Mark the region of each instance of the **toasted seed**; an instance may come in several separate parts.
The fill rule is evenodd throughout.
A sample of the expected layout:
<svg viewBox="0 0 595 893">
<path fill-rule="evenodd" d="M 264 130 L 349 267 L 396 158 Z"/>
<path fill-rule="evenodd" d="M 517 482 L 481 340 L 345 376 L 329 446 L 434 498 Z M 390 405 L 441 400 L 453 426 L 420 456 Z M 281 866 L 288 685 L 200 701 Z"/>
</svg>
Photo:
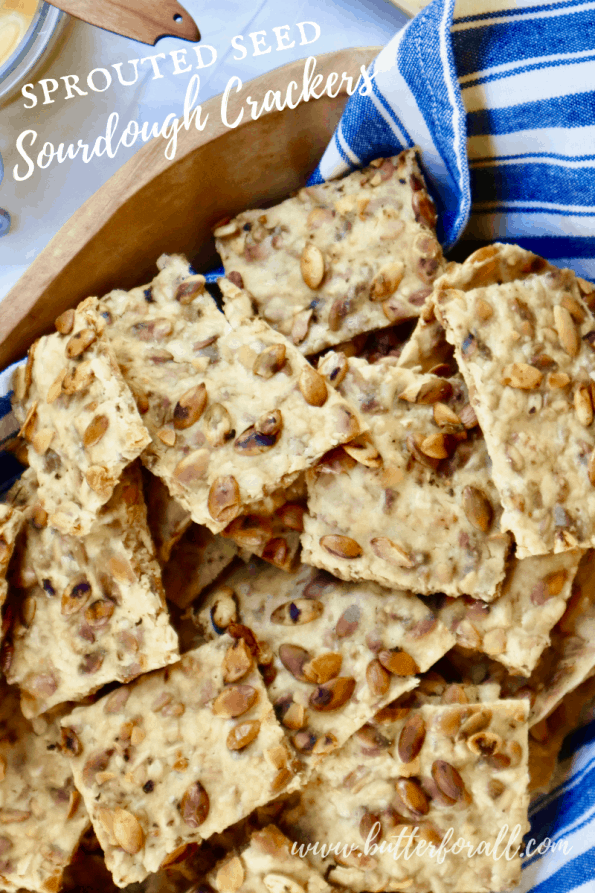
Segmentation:
<svg viewBox="0 0 595 893">
<path fill-rule="evenodd" d="M 546 379 L 546 384 L 549 389 L 554 390 L 558 390 L 566 387 L 570 382 L 570 378 L 568 374 L 561 372 L 554 372 L 549 373 Z"/>
<path fill-rule="evenodd" d="M 232 428 L 232 423 L 230 415 L 227 409 L 221 403 L 215 403 L 210 405 L 205 414 L 203 420 L 203 431 L 209 443 L 216 448 L 222 446 L 229 439 Z"/>
<path fill-rule="evenodd" d="M 358 462 L 367 467 L 375 468 L 382 465 L 382 459 L 378 451 L 372 442 L 370 437 L 367 433 L 363 433 L 348 443 L 343 444 L 344 451 Z"/>
<path fill-rule="evenodd" d="M 222 690 L 213 703 L 212 710 L 215 715 L 220 715 L 229 718 L 234 718 L 242 715 L 254 706 L 258 699 L 258 691 L 252 686 L 245 684 L 240 685 L 231 685 L 227 686 Z"/>
<path fill-rule="evenodd" d="M 224 477 L 218 478 L 214 481 L 210 489 L 208 499 L 208 506 L 209 512 L 212 518 L 217 521 L 226 524 L 232 521 L 238 514 L 241 508 L 239 487 L 237 481 L 233 476 L 229 475 Z"/>
<path fill-rule="evenodd" d="M 379 660 L 373 659 L 368 665 L 366 669 L 366 680 L 371 693 L 376 698 L 382 697 L 388 692 L 390 685 L 390 675 L 387 670 L 383 667 Z"/>
<path fill-rule="evenodd" d="M 83 782 L 87 787 L 91 787 L 95 782 L 95 777 L 98 772 L 103 772 L 107 769 L 111 757 L 113 753 L 113 749 L 97 752 L 91 755 L 86 761 L 83 767 L 82 774 Z"/>
<path fill-rule="evenodd" d="M 21 823 L 26 821 L 31 817 L 32 813 L 30 811 L 20 810 L 15 808 L 5 807 L 0 809 L 0 824 L 6 824 Z"/>
<path fill-rule="evenodd" d="M 215 881 L 215 885 L 218 893 L 236 893 L 241 887 L 244 882 L 245 876 L 244 868 L 240 858 L 237 856 L 233 856 L 222 864 L 217 873 Z"/>
<path fill-rule="evenodd" d="M 109 420 L 107 416 L 103 415 L 99 415 L 94 417 L 85 430 L 83 437 L 83 443 L 86 448 L 90 448 L 99 443 L 107 431 L 109 426 Z"/>
<path fill-rule="evenodd" d="M 113 831 L 117 844 L 127 853 L 131 855 L 137 854 L 144 847 L 144 833 L 141 825 L 137 818 L 131 813 L 121 808 L 117 808 L 113 814 Z"/>
<path fill-rule="evenodd" d="M 450 764 L 443 760 L 437 760 L 432 763 L 431 774 L 433 779 L 439 791 L 445 798 L 451 802 L 456 802 L 464 796 L 465 792 L 465 788 L 463 780 L 457 770 Z"/>
<path fill-rule="evenodd" d="M 476 426 L 477 426 L 478 422 L 477 417 L 473 408 L 470 404 L 466 404 L 459 413 L 460 420 L 466 429 L 471 429 Z"/>
<path fill-rule="evenodd" d="M 265 435 L 257 431 L 253 425 L 247 429 L 238 437 L 234 443 L 234 449 L 243 456 L 255 456 L 266 452 L 274 446 L 278 440 L 278 436 Z"/>
<path fill-rule="evenodd" d="M 252 720 L 239 723 L 232 728 L 228 735 L 226 743 L 229 750 L 234 751 L 242 750 L 255 740 L 259 733 L 260 729 L 260 721 L 256 720 Z"/>
<path fill-rule="evenodd" d="M 475 306 L 475 311 L 478 318 L 483 322 L 489 320 L 493 315 L 493 309 L 491 305 L 484 298 L 479 297 L 476 301 Z"/>
<path fill-rule="evenodd" d="M 58 375 L 49 388 L 46 395 L 46 402 L 49 404 L 53 403 L 62 393 L 62 385 L 68 370 L 64 368 Z"/>
<path fill-rule="evenodd" d="M 241 638 L 236 640 L 227 650 L 222 663 L 223 679 L 224 683 L 233 683 L 238 681 L 246 675 L 253 668 L 254 664 L 252 654 L 245 641 Z"/>
<path fill-rule="evenodd" d="M 444 434 L 437 433 L 426 436 L 421 442 L 420 448 L 423 453 L 431 458 L 441 459 L 449 457 L 449 452 L 446 447 L 447 442 Z"/>
<path fill-rule="evenodd" d="M 564 307 L 557 304 L 554 308 L 554 322 L 560 341 L 562 347 L 569 356 L 574 357 L 578 355 L 580 347 L 580 337 L 573 319 L 569 311 Z"/>
<path fill-rule="evenodd" d="M 359 729 L 354 736 L 361 748 L 362 753 L 367 756 L 375 756 L 390 748 L 392 744 L 391 740 L 380 733 L 380 731 L 373 725 L 369 723 Z"/>
<path fill-rule="evenodd" d="M 194 280 L 182 282 L 178 287 L 174 298 L 182 305 L 188 305 L 199 295 L 205 292 L 206 277 L 198 275 L 192 279 Z"/>
<path fill-rule="evenodd" d="M 380 651 L 377 656 L 382 666 L 392 674 L 399 676 L 409 676 L 414 675 L 419 672 L 419 668 L 416 662 L 408 653 L 397 648 L 393 649 Z"/>
<path fill-rule="evenodd" d="M 411 713 L 405 721 L 400 734 L 398 744 L 398 751 L 399 757 L 404 763 L 408 763 L 414 760 L 420 752 L 424 742 L 426 734 L 426 728 L 424 720 L 419 713 Z"/>
<path fill-rule="evenodd" d="M 415 816 L 427 815 L 429 811 L 429 802 L 427 797 L 420 785 L 412 779 L 408 778 L 401 778 L 396 785 L 396 789 L 400 799 L 408 810 Z"/>
<path fill-rule="evenodd" d="M 178 401 L 174 409 L 173 416 L 173 421 L 174 427 L 178 430 L 183 430 L 188 428 L 195 424 L 200 418 L 204 411 L 207 401 L 207 391 L 204 382 L 190 389 L 183 394 Z"/>
<path fill-rule="evenodd" d="M 82 609 L 91 594 L 91 587 L 88 581 L 84 579 L 71 586 L 62 594 L 61 603 L 61 614 L 67 616 L 76 613 Z"/>
<path fill-rule="evenodd" d="M 465 486 L 463 493 L 463 510 L 470 524 L 480 532 L 487 533 L 491 526 L 493 518 L 493 509 L 489 500 L 482 490 L 472 486 Z"/>
<path fill-rule="evenodd" d="M 82 746 L 78 737 L 74 729 L 66 727 L 61 728 L 61 746 L 63 751 L 72 756 L 78 756 L 82 751 Z"/>
<path fill-rule="evenodd" d="M 32 435 L 31 442 L 32 446 L 36 453 L 43 456 L 49 448 L 55 435 L 55 431 L 49 428 L 45 428 Z"/>
<path fill-rule="evenodd" d="M 234 221 L 223 223 L 215 227 L 213 231 L 213 236 L 216 238 L 225 238 L 234 235 L 239 229 L 239 222 L 235 220 Z"/>
<path fill-rule="evenodd" d="M 529 390 L 538 388 L 541 383 L 543 376 L 542 372 L 529 364 L 523 363 L 513 363 L 505 366 L 503 370 L 502 379 L 502 384 L 518 389 L 527 389 Z"/>
<path fill-rule="evenodd" d="M 334 301 L 329 311 L 328 322 L 329 329 L 334 332 L 340 329 L 345 319 L 352 310 L 352 301 L 348 296 L 343 296 Z M 388 302 L 384 302 L 383 309 Z"/>
<path fill-rule="evenodd" d="M 192 452 L 182 458 L 178 463 L 173 471 L 173 475 L 177 482 L 187 487 L 191 487 L 195 483 L 203 479 L 209 466 L 210 454 L 208 450 L 204 449 L 200 449 Z"/>
<path fill-rule="evenodd" d="M 275 624 L 291 626 L 305 624 L 313 621 L 322 615 L 324 608 L 323 604 L 320 600 L 305 598 L 298 598 L 292 601 L 286 602 L 280 605 L 271 613 L 270 622 Z"/>
<path fill-rule="evenodd" d="M 338 638 L 348 638 L 356 631 L 359 625 L 361 614 L 360 608 L 357 604 L 353 604 L 343 611 L 336 624 L 335 631 Z"/>
<path fill-rule="evenodd" d="M 302 277 L 307 286 L 311 289 L 317 289 L 320 285 L 324 277 L 325 271 L 325 264 L 323 255 L 319 248 L 308 242 L 304 247 L 301 258 L 300 267 Z"/>
<path fill-rule="evenodd" d="M 276 343 L 270 345 L 259 354 L 254 362 L 253 369 L 254 374 L 266 379 L 270 379 L 281 370 L 286 360 L 286 346 L 282 343 Z"/>
<path fill-rule="evenodd" d="M 65 335 L 70 334 L 74 326 L 75 318 L 75 311 L 72 309 L 68 309 L 57 317 L 54 324 L 56 329 L 60 334 Z"/>
<path fill-rule="evenodd" d="M 107 500 L 113 491 L 114 484 L 107 469 L 102 466 L 97 465 L 93 465 L 86 471 L 85 478 L 87 483 L 91 489 L 99 495 L 102 499 Z"/>
<path fill-rule="evenodd" d="M 94 373 L 90 361 L 84 361 L 73 370 L 68 371 L 65 375 L 62 382 L 62 390 L 65 394 L 70 395 L 77 393 L 89 387 L 94 378 Z"/>
<path fill-rule="evenodd" d="M 310 695 L 309 702 L 310 707 L 319 712 L 330 712 L 341 708 L 348 702 L 354 692 L 356 683 L 354 678 L 350 677 L 337 677 L 317 687 L 314 692 Z"/>
<path fill-rule="evenodd" d="M 310 681 L 304 673 L 304 667 L 311 659 L 311 654 L 305 649 L 300 646 L 289 643 L 283 643 L 279 648 L 279 658 L 284 667 L 288 670 L 295 679 L 304 682 Z"/>
<path fill-rule="evenodd" d="M 157 437 L 167 446 L 173 447 L 176 442 L 176 434 L 174 429 L 169 427 L 163 427 L 157 431 Z"/>
<path fill-rule="evenodd" d="M 303 518 L 305 513 L 305 508 L 297 503 L 291 503 L 287 502 L 275 512 L 285 527 L 298 532 L 303 532 L 304 526 Z"/>
<path fill-rule="evenodd" d="M 323 684 L 336 677 L 340 671 L 343 659 L 342 654 L 333 652 L 328 652 L 313 658 L 303 665 L 303 675 L 307 681 L 316 684 Z"/>
<path fill-rule="evenodd" d="M 301 373 L 299 380 L 299 389 L 307 404 L 317 407 L 321 407 L 326 403 L 328 396 L 328 389 L 323 377 L 308 364 Z"/>
<path fill-rule="evenodd" d="M 370 299 L 374 301 L 383 301 L 392 295 L 398 288 L 403 278 L 404 272 L 404 264 L 401 262 L 393 262 L 382 267 L 374 277 L 370 286 Z"/>
<path fill-rule="evenodd" d="M 341 535 L 325 535 L 319 539 L 321 547 L 330 554 L 343 559 L 354 559 L 360 557 L 363 551 L 360 545 L 354 540 L 348 537 Z"/>
<path fill-rule="evenodd" d="M 108 623 L 114 612 L 115 608 L 115 603 L 110 599 L 105 598 L 94 601 L 85 611 L 85 619 L 91 628 L 98 629 L 104 627 Z"/>
<path fill-rule="evenodd" d="M 204 787 L 200 781 L 196 781 L 187 789 L 182 797 L 180 804 L 180 812 L 183 820 L 189 827 L 196 828 L 203 824 L 208 815 L 210 807 L 209 797 Z"/>
<path fill-rule="evenodd" d="M 462 424 L 460 417 L 446 404 L 440 402 L 434 403 L 433 414 L 435 423 L 440 427 L 453 425 L 457 426 Z"/>
<path fill-rule="evenodd" d="M 65 354 L 68 359 L 73 359 L 79 356 L 93 344 L 96 340 L 97 336 L 94 330 L 89 328 L 85 328 L 71 336 L 66 345 Z"/>
<path fill-rule="evenodd" d="M 585 385 L 579 385 L 574 394 L 574 405 L 578 421 L 585 427 L 589 427 L 593 420 L 593 406 L 589 387 Z"/>
<path fill-rule="evenodd" d="M 385 561 L 396 566 L 406 568 L 412 568 L 416 564 L 413 558 L 409 553 L 396 543 L 387 537 L 376 537 L 370 541 L 370 545 L 375 555 Z"/>
</svg>

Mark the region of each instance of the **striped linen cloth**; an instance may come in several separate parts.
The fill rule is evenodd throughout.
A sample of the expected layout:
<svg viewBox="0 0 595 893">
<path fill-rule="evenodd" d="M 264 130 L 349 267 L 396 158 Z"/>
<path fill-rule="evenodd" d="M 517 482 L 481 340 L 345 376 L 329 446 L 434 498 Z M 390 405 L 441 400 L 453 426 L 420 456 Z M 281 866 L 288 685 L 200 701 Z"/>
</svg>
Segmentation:
<svg viewBox="0 0 595 893">
<path fill-rule="evenodd" d="M 482 12 L 477 12 L 478 0 L 460 0 L 454 13 L 454 0 L 433 0 L 379 55 L 370 68 L 373 89 L 369 95 L 354 94 L 311 182 L 334 178 L 377 157 L 391 155 L 416 144 L 421 148 L 426 176 L 440 213 L 439 237 L 445 247 L 463 255 L 494 239 L 516 242 L 595 281 L 595 0 L 571 0 L 537 5 L 526 0 L 481 0 Z M 595 724 L 594 720 L 566 738 L 554 787 L 548 795 L 537 798 L 531 805 L 531 836 L 537 845 L 550 839 L 555 847 L 525 858 L 519 893 L 595 893 Z M 12 368 L 0 373 L 0 444 L 15 428 L 8 397 Z M 0 464 L 0 492 L 11 484 L 18 470 L 8 457 Z M 206 276 L 211 282 L 223 273 L 222 267 Z"/>
<path fill-rule="evenodd" d="M 459 0 L 434 0 L 384 48 L 370 67 L 371 89 L 364 86 L 350 98 L 334 136 L 310 182 L 335 178 L 380 156 L 389 156 L 417 144 L 421 149 L 423 166 L 440 215 L 439 236 L 446 250 L 456 246 L 451 256 L 460 259 L 489 241 L 515 242 L 588 279 L 595 280 L 595 1 L 581 0 L 537 4 L 526 0 Z M 520 891 L 595 893 L 595 721 L 566 738 L 552 792 L 531 803 L 531 837 L 538 844 L 551 840 L 554 846 L 524 858 Z"/>
</svg>

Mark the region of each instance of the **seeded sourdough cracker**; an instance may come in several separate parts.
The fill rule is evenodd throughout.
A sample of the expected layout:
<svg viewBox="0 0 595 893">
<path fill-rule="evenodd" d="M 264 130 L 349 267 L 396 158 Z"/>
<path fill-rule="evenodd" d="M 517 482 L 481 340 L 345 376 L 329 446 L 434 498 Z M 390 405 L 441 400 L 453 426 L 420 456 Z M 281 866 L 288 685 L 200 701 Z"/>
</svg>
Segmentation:
<svg viewBox="0 0 595 893">
<path fill-rule="evenodd" d="M 162 568 L 166 565 L 170 558 L 172 551 L 192 523 L 191 514 L 172 498 L 165 484 L 157 477 L 151 474 L 147 469 L 143 468 L 143 489 L 145 497 L 149 527 L 155 548 L 157 559 Z"/>
<path fill-rule="evenodd" d="M 239 852 L 233 852 L 213 869 L 207 876 L 207 880 L 217 893 L 328 893 L 332 889 L 318 872 L 307 861 L 292 853 L 292 841 L 286 837 L 273 825 L 269 825 L 251 835 L 248 846 Z"/>
<path fill-rule="evenodd" d="M 409 593 L 384 590 L 373 584 L 344 583 L 305 565 L 292 575 L 253 561 L 232 574 L 206 601 L 198 613 L 198 621 L 206 633 L 237 629 L 236 636 L 246 627 L 271 655 L 264 668 L 265 683 L 279 719 L 295 748 L 311 768 L 342 744 L 382 706 L 417 684 L 416 674 L 431 667 L 454 644 L 454 638 L 421 601 Z"/>
<path fill-rule="evenodd" d="M 77 708 L 62 724 L 76 784 L 82 795 L 116 885 L 121 886 L 140 880 L 181 855 L 187 845 L 205 839 L 233 824 L 285 790 L 300 787 L 282 731 L 275 718 L 261 678 L 249 653 L 239 655 L 232 639 L 225 636 L 184 655 L 177 665 L 145 676 L 130 685 L 117 689 L 91 706 Z"/>
<path fill-rule="evenodd" d="M 48 526 L 38 527 L 34 515 L 25 529 L 25 538 L 13 582 L 19 587 L 17 615 L 11 629 L 12 657 L 7 673 L 8 680 L 21 688 L 21 705 L 26 716 L 35 716 L 62 702 L 80 700 L 109 682 L 130 680 L 145 672 L 170 664 L 179 658 L 177 637 L 169 622 L 160 574 L 147 524 L 139 467 L 133 466 L 126 470 L 111 499 L 99 512 L 88 535 L 79 538 L 67 536 Z"/>
<path fill-rule="evenodd" d="M 592 392 L 595 388 L 595 321 L 584 301 L 582 281 L 570 271 L 557 269 L 538 257 L 518 247 L 498 244 L 477 251 L 462 266 L 452 265 L 436 284 L 436 313 L 454 346 L 458 362 L 473 397 L 473 402 L 493 465 L 494 481 L 500 493 L 504 509 L 501 525 L 515 534 L 518 557 L 595 545 L 595 441 Z"/>
<path fill-rule="evenodd" d="M 342 749 L 329 757 L 302 793 L 301 803 L 284 816 L 282 827 L 292 827 L 300 843 L 340 844 L 339 854 L 322 860 L 319 854 L 309 856 L 330 882 L 355 891 L 392 891 L 469 893 L 510 890 L 520 879 L 520 857 L 495 859 L 481 852 L 471 857 L 467 848 L 456 854 L 447 851 L 461 838 L 471 847 L 494 845 L 501 829 L 505 829 L 500 853 L 514 837 L 513 854 L 528 826 L 527 703 L 501 700 L 489 703 L 422 707 L 412 710 L 395 711 L 396 717 L 364 727 Z M 436 858 L 436 851 L 443 839 L 446 852 L 443 862 Z M 380 844 L 392 844 L 393 852 L 380 852 Z M 403 855 L 411 835 L 410 859 Z M 415 843 L 426 844 L 423 852 L 415 853 Z M 511 833 L 518 824 L 521 833 Z"/>
<path fill-rule="evenodd" d="M 297 195 L 268 210 L 249 210 L 215 229 L 216 244 L 228 277 L 238 286 L 247 290 L 262 317 L 274 328 L 293 340 L 306 355 L 372 330 L 418 315 L 434 280 L 443 268 L 442 252 L 434 232 L 437 214 L 427 193 L 414 150 L 408 150 L 395 157 L 375 160 L 371 165 L 344 178 L 301 189 Z"/>
<path fill-rule="evenodd" d="M 29 350 L 27 366 L 17 367 L 13 382 L 14 392 L 13 409 L 29 447 L 28 460 L 38 479 L 40 508 L 49 516 L 48 523 L 63 533 L 80 536 L 88 533 L 99 510 L 110 498 L 124 468 L 139 455 L 149 442 L 149 437 L 143 425 L 131 394 L 117 366 L 114 355 L 104 335 L 105 320 L 99 315 L 96 298 L 89 298 L 75 311 L 67 311 L 56 320 L 57 333 L 38 339 Z"/>
<path fill-rule="evenodd" d="M 551 630 L 563 615 L 572 591 L 572 584 L 583 552 L 579 549 L 560 553 L 512 560 L 500 596 L 490 604 L 468 597 L 455 599 L 444 597 L 438 615 L 455 636 L 458 643 L 464 647 L 482 651 L 506 666 L 511 673 L 529 676 L 549 643 Z"/>
<path fill-rule="evenodd" d="M 371 365 L 364 360 L 329 352 L 318 368 L 356 408 L 371 432 L 327 456 L 307 474 L 308 507 L 302 539 L 305 562 L 321 567 L 345 579 L 371 579 L 384 585 L 409 589 L 424 595 L 439 591 L 455 597 L 467 593 L 488 602 L 498 595 L 505 572 L 505 561 L 510 545 L 510 535 L 500 532 L 500 506 L 497 492 L 492 482 L 490 461 L 474 416 L 470 411 L 466 389 L 460 377 L 449 379 L 423 375 L 382 362 Z"/>
<path fill-rule="evenodd" d="M 68 761 L 60 752 L 60 728 L 55 720 L 36 719 L 33 725 L 20 714 L 18 690 L 9 688 L 2 681 L 0 694 L 0 888 L 9 892 L 24 889 L 41 893 L 57 893 L 61 886 L 63 871 L 71 860 L 80 838 L 89 824 L 89 818 L 74 785 Z"/>
<path fill-rule="evenodd" d="M 345 401 L 321 379 L 295 347 L 260 320 L 247 320 L 232 328 L 204 288 L 204 277 L 191 275 L 187 262 L 180 257 L 162 257 L 159 263 L 161 271 L 149 287 L 111 293 L 101 301 L 108 320 L 108 334 L 124 375 L 134 393 L 153 441 L 143 454 L 143 463 L 165 482 L 172 496 L 190 513 L 194 521 L 218 533 L 254 503 L 281 487 L 286 487 L 329 448 L 352 438 L 360 431 L 357 419 Z"/>
</svg>

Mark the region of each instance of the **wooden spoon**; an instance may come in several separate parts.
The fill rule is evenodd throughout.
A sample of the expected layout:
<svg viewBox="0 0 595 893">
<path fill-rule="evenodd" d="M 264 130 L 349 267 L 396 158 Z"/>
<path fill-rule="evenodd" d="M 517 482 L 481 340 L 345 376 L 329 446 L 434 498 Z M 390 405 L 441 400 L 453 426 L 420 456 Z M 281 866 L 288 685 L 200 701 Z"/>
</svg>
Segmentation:
<svg viewBox="0 0 595 893">
<path fill-rule="evenodd" d="M 52 0 L 52 5 L 86 22 L 127 37 L 152 45 L 162 36 L 173 36 L 196 42 L 200 40 L 200 33 L 196 24 L 187 11 L 175 0 Z"/>
</svg>

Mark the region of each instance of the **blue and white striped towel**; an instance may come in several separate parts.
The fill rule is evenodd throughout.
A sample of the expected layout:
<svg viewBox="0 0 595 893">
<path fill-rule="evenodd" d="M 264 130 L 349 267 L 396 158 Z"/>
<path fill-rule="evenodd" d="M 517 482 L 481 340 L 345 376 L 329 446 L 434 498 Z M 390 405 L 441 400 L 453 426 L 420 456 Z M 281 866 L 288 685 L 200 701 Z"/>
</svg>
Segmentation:
<svg viewBox="0 0 595 893">
<path fill-rule="evenodd" d="M 457 243 L 457 255 L 469 253 L 489 241 L 512 241 L 595 281 L 595 2 L 588 0 L 536 3 L 515 0 L 459 0 L 453 15 L 454 0 L 435 0 L 386 46 L 371 66 L 373 89 L 369 95 L 353 94 L 312 181 L 328 180 L 382 155 L 391 155 L 417 143 L 441 219 L 439 235 L 446 249 Z M 525 859 L 520 890 L 558 893 L 595 891 L 595 726 L 595 721 L 566 739 L 557 787 L 531 805 L 532 836 L 538 843 L 548 838 L 567 846 Z"/>
<path fill-rule="evenodd" d="M 350 100 L 336 133 L 313 177 L 314 182 L 335 177 L 380 155 L 391 155 L 416 144 L 421 148 L 425 170 L 441 215 L 440 236 L 446 249 L 458 242 L 457 251 L 468 252 L 493 239 L 516 242 L 595 281 L 595 0 L 567 0 L 537 5 L 526 0 L 484 0 L 478 15 L 478 0 L 460 0 L 453 20 L 454 0 L 434 0 L 380 54 L 371 67 L 373 90 L 369 96 L 355 94 Z M 549 838 L 567 847 L 526 859 L 520 891 L 595 893 L 595 721 L 566 738 L 556 788 L 532 804 L 532 836 L 538 844 Z M 0 441 L 7 432 L 9 377 L 0 374 Z M 15 471 L 5 464 L 0 467 L 0 483 Z M 472 9 L 474 14 L 458 14 L 463 6 Z"/>
</svg>

